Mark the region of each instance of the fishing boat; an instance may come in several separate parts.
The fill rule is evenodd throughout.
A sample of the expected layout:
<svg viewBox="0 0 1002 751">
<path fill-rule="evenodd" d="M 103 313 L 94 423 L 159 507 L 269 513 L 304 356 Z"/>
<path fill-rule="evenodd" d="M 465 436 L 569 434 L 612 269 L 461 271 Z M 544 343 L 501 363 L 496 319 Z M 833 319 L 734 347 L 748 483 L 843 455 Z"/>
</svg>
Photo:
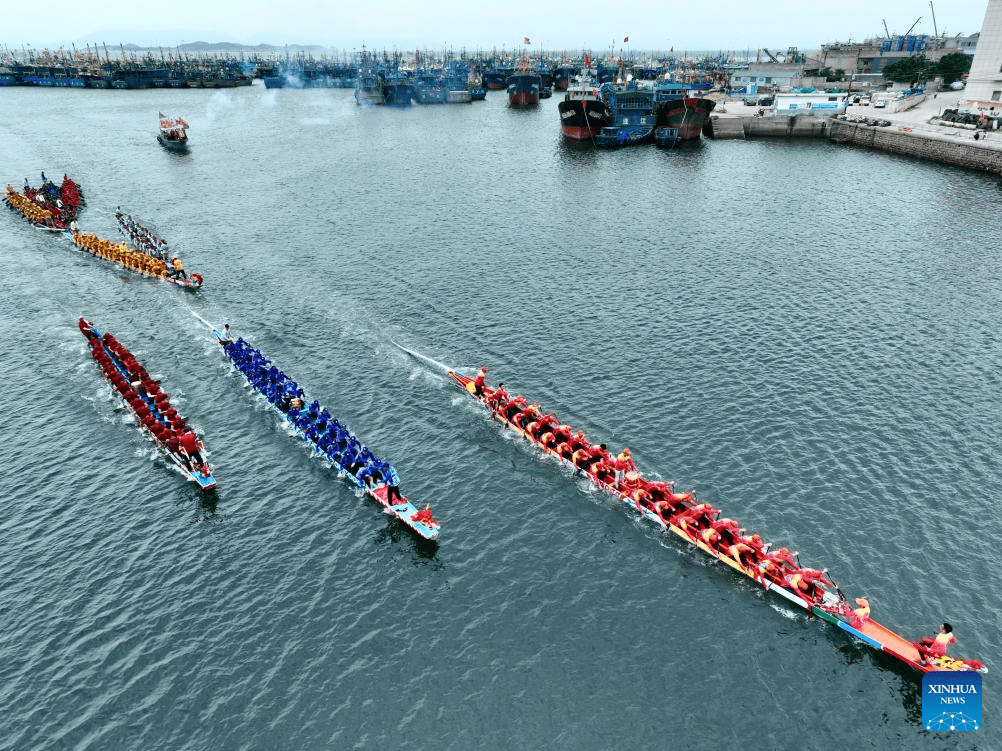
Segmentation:
<svg viewBox="0 0 1002 751">
<path fill-rule="evenodd" d="M 600 130 L 594 137 L 595 145 L 604 148 L 611 148 L 652 143 L 654 139 L 654 130 L 657 123 L 654 107 L 654 92 L 652 88 L 639 85 L 635 79 L 622 83 L 604 83 L 599 88 L 599 96 L 608 107 L 611 113 L 611 122 Z"/>
<path fill-rule="evenodd" d="M 41 172 L 41 188 L 33 188 L 26 179 L 23 191 L 19 193 L 8 183 L 4 201 L 9 207 L 40 228 L 55 231 L 64 231 L 76 220 L 80 208 L 84 203 L 83 195 L 78 185 L 64 174 L 62 181 L 58 187 Z"/>
<path fill-rule="evenodd" d="M 81 317 L 78 321 L 78 327 L 87 340 L 93 358 L 125 407 L 132 413 L 139 428 L 146 438 L 155 444 L 162 455 L 166 457 L 177 471 L 194 481 L 203 489 L 213 488 L 217 484 L 206 458 L 204 445 L 184 419 L 171 404 L 168 396 L 135 357 L 109 333 L 102 333 L 90 322 Z"/>
<path fill-rule="evenodd" d="M 507 428 L 543 452 L 587 477 L 596 487 L 622 502 L 633 512 L 745 576 L 793 606 L 834 625 L 869 646 L 917 672 L 988 670 L 980 661 L 921 652 L 919 646 L 873 620 L 854 609 L 825 569 L 807 569 L 800 564 L 799 555 L 782 548 L 771 552 L 772 543 L 763 543 L 758 535 L 744 536 L 744 529 L 731 519 L 719 519 L 719 510 L 699 501 L 694 491 L 676 494 L 673 482 L 652 482 L 643 478 L 630 459 L 627 448 L 614 461 L 602 445 L 597 447 L 583 439 L 583 431 L 575 432 L 520 396 L 510 397 L 506 392 L 486 386 L 481 377 L 475 379 L 451 370 L 447 375 Z"/>
<path fill-rule="evenodd" d="M 384 104 L 388 106 L 405 107 L 411 106 L 414 95 L 414 81 L 398 68 L 389 72 L 381 73 Z"/>
<path fill-rule="evenodd" d="M 597 133 L 612 122 L 612 114 L 607 104 L 599 95 L 597 86 L 586 80 L 580 79 L 568 87 L 563 100 L 557 103 L 561 130 L 564 137 L 571 140 L 580 141 L 592 140 Z"/>
<path fill-rule="evenodd" d="M 673 128 L 677 130 L 677 140 L 673 143 L 670 138 L 658 144 L 664 146 L 672 146 L 688 141 L 698 140 L 716 104 L 714 100 L 703 97 L 713 84 L 709 83 L 692 84 L 673 82 L 662 82 L 655 87 L 655 111 L 658 128 Z"/>
<path fill-rule="evenodd" d="M 158 142 L 167 149 L 180 151 L 187 150 L 188 146 L 188 138 L 187 131 L 189 124 L 184 119 L 179 117 L 175 118 L 168 116 L 159 111 L 159 132 L 157 138 Z"/>
<path fill-rule="evenodd" d="M 370 64 L 359 70 L 358 76 L 355 82 L 355 99 L 358 106 L 380 105 L 384 103 L 384 80 Z"/>
<path fill-rule="evenodd" d="M 509 106 L 520 108 L 538 106 L 542 87 L 542 78 L 530 65 L 527 57 L 523 56 L 520 66 L 508 76 L 506 83 L 508 95 Z"/>
<path fill-rule="evenodd" d="M 290 429 L 306 443 L 312 454 L 325 462 L 328 466 L 376 501 L 382 508 L 424 539 L 437 540 L 441 524 L 433 517 L 428 504 L 421 510 L 397 491 L 391 500 L 390 494 L 399 486 L 399 477 L 392 465 L 378 458 L 346 427 L 315 401 L 309 401 L 302 389 L 256 349 L 242 338 L 233 339 L 228 333 L 212 326 L 213 333 L 233 368 L 258 394 L 262 395 Z"/>
</svg>

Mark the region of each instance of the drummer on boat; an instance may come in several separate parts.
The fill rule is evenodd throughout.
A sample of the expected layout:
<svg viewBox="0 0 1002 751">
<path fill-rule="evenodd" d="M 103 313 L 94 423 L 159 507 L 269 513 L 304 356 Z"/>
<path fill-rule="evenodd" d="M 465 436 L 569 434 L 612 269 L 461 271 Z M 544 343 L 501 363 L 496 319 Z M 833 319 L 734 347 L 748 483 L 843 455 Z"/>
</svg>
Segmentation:
<svg viewBox="0 0 1002 751">
<path fill-rule="evenodd" d="M 616 458 L 613 464 L 615 475 L 614 488 L 619 489 L 625 478 L 625 474 L 630 471 L 636 473 L 636 466 L 631 457 L 629 448 L 624 448 L 620 454 Z"/>
</svg>

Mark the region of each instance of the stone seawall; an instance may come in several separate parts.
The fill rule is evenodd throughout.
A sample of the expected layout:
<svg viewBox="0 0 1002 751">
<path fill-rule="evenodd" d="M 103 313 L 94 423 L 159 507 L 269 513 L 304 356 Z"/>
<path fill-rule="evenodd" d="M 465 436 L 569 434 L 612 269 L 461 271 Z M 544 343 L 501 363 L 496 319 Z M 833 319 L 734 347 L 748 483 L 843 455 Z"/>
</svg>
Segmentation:
<svg viewBox="0 0 1002 751">
<path fill-rule="evenodd" d="M 1002 140 L 995 141 L 990 139 L 975 141 L 969 131 L 962 130 L 947 134 L 892 126 L 878 126 L 836 119 L 829 122 L 829 137 L 832 142 L 850 144 L 976 170 L 1002 174 Z M 991 139 L 1002 139 L 1002 135 L 993 131 Z"/>
</svg>

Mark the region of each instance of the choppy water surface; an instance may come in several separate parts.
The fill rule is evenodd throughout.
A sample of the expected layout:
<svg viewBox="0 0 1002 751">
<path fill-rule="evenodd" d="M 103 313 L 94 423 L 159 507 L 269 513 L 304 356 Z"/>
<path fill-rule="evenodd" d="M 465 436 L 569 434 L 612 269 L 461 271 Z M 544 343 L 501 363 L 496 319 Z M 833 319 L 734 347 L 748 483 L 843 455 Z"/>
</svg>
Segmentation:
<svg viewBox="0 0 1002 751">
<path fill-rule="evenodd" d="M 646 148 L 607 153 L 561 143 L 555 98 L 530 112 L 510 111 L 499 91 L 470 106 L 357 109 L 349 91 L 273 91 L 257 87 L 228 91 L 67 92 L 19 89 L 1 91 L 0 145 L 7 182 L 70 173 L 87 195 L 81 228 L 113 238 L 116 205 L 157 226 L 207 284 L 197 295 L 115 271 L 3 211 L 0 313 L 7 354 L 0 364 L 0 467 L 6 494 L 0 517 L 4 627 L 0 636 L 0 748 L 146 749 L 613 749 L 761 747 L 991 748 L 1002 744 L 991 710 L 1000 644 L 999 566 L 1000 260 L 995 241 L 1002 200 L 997 178 L 819 142 L 711 142 L 672 152 Z M 656 532 L 493 425 L 434 363 L 468 369 L 487 363 L 493 376 L 614 448 L 630 446 L 643 471 L 691 487 L 747 527 L 829 569 L 849 596 L 868 595 L 876 619 L 914 639 L 951 620 L 963 654 L 988 661 L 984 730 L 937 737 L 920 730 L 920 684 L 828 626 L 807 620 L 732 573 Z M 241 384 L 193 313 L 242 333 L 399 469 L 405 493 L 431 505 L 445 527 L 438 547 L 422 544 L 319 464 Z M 163 465 L 114 403 L 75 327 L 83 314 L 135 351 L 205 435 L 220 486 L 206 495 Z M 154 142 L 157 110 L 184 115 L 192 124 L 189 155 L 168 154 Z"/>
</svg>

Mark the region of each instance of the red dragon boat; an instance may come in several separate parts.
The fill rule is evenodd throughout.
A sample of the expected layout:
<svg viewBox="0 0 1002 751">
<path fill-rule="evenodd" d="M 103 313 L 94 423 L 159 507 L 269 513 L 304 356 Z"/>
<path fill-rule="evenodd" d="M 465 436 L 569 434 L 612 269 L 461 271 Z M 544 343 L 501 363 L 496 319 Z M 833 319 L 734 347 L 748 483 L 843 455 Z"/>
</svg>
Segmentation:
<svg viewBox="0 0 1002 751">
<path fill-rule="evenodd" d="M 519 395 L 514 397 L 484 384 L 481 374 L 475 379 L 451 370 L 447 374 L 504 425 L 561 463 L 570 465 L 588 477 L 595 486 L 627 505 L 631 510 L 779 596 L 792 605 L 842 629 L 864 643 L 920 673 L 939 671 L 988 671 L 980 661 L 930 653 L 922 642 L 913 642 L 869 618 L 868 606 L 853 608 L 826 570 L 811 569 L 801 566 L 798 555 L 781 548 L 775 551 L 757 535 L 746 536 L 736 521 L 720 517 L 720 511 L 700 502 L 694 491 L 676 494 L 673 483 L 646 481 L 630 462 L 628 448 L 614 460 L 603 445 L 596 446 L 583 439 L 583 431 L 576 432 Z"/>
</svg>

